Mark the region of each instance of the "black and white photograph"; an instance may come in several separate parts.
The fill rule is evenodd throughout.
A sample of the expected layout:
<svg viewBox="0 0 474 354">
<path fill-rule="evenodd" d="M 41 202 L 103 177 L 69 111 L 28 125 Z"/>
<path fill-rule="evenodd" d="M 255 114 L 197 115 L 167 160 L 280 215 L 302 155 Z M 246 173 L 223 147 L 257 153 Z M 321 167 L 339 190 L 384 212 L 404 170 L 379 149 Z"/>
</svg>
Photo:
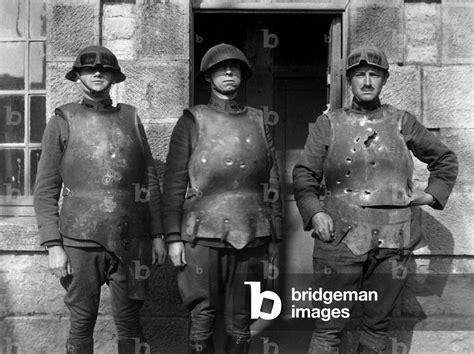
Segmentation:
<svg viewBox="0 0 474 354">
<path fill-rule="evenodd" d="M 0 354 L 365 354 L 474 353 L 474 339 L 474 0 L 0 0 Z"/>
</svg>

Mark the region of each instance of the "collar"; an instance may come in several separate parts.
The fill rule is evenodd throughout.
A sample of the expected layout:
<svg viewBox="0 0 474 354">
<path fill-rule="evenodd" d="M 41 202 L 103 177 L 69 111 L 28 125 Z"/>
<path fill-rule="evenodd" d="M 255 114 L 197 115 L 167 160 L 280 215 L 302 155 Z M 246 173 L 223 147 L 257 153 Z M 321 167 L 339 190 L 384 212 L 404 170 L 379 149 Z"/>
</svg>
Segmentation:
<svg viewBox="0 0 474 354">
<path fill-rule="evenodd" d="M 367 103 L 360 102 L 355 96 L 352 101 L 351 109 L 356 111 L 365 113 L 374 111 L 378 109 L 382 106 L 379 97 L 378 97 L 372 101 Z"/>
<path fill-rule="evenodd" d="M 211 93 L 211 96 L 209 101 L 208 106 L 217 110 L 223 112 L 234 114 L 242 113 L 245 110 L 240 104 L 237 100 L 227 100 L 217 97 L 215 94 Z"/>
<path fill-rule="evenodd" d="M 109 98 L 104 99 L 99 101 L 95 101 L 90 99 L 86 97 L 83 97 L 81 104 L 89 108 L 101 111 L 102 110 L 110 110 L 114 108 L 112 105 L 112 100 Z"/>
</svg>

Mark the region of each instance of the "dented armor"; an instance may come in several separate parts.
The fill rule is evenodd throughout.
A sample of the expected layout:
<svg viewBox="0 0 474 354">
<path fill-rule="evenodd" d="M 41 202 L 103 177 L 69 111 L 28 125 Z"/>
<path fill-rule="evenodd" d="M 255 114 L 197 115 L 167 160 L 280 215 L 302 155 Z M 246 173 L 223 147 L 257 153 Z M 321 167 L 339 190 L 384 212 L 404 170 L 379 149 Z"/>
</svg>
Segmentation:
<svg viewBox="0 0 474 354">
<path fill-rule="evenodd" d="M 190 184 L 184 207 L 183 226 L 183 238 L 214 238 L 227 242 L 239 250 L 256 238 L 271 235 L 269 200 L 272 196 L 267 196 L 270 168 L 269 155 L 261 112 L 249 107 L 240 113 L 232 114 L 219 112 L 207 106 L 201 105 L 190 108 L 199 128 L 199 138 L 188 165 Z"/>
<path fill-rule="evenodd" d="M 63 193 L 64 198 L 60 215 L 59 227 L 62 234 L 70 238 L 94 240 L 108 250 L 126 258 L 129 254 L 128 250 L 141 248 L 134 244 L 149 233 L 149 212 L 146 202 L 148 197 L 142 188 L 145 184 L 146 174 L 145 156 L 137 122 L 135 107 L 122 104 L 114 111 L 97 111 L 72 102 L 57 109 L 55 113 L 68 120 L 69 130 L 69 140 L 61 162 L 61 174 L 64 186 Z"/>
<path fill-rule="evenodd" d="M 350 110 L 338 110 L 328 114 L 332 132 L 331 142 L 324 168 L 324 172 L 326 187 L 325 208 L 333 218 L 335 225 L 335 242 L 343 242 L 357 255 L 363 254 L 376 247 L 403 249 L 410 243 L 410 231 L 411 211 L 408 206 L 411 201 L 412 187 L 413 162 L 401 132 L 402 120 L 404 112 L 385 104 L 381 109 L 369 113 L 357 112 Z"/>
</svg>

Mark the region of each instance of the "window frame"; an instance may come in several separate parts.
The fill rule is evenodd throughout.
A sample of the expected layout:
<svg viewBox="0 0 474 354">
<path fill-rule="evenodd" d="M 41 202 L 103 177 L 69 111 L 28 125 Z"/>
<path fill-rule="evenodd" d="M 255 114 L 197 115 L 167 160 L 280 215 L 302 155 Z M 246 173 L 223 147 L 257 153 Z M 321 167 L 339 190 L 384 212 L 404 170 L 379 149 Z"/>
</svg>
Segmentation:
<svg viewBox="0 0 474 354">
<path fill-rule="evenodd" d="M 0 215 L 5 216 L 30 215 L 32 210 L 33 200 L 33 192 L 31 185 L 32 166 L 30 155 L 33 150 L 41 150 L 41 142 L 31 142 L 31 114 L 30 110 L 31 102 L 31 98 L 35 96 L 44 97 L 46 106 L 46 33 L 42 36 L 33 36 L 31 33 L 32 27 L 31 18 L 34 14 L 32 13 L 30 3 L 35 0 L 22 0 L 24 5 L 24 32 L 22 37 L 6 37 L 0 38 L 0 43 L 22 43 L 24 46 L 24 88 L 16 90 L 12 89 L 4 90 L 0 89 L 0 97 L 22 96 L 24 100 L 24 138 L 23 142 L 13 143 L 0 143 L 0 150 L 22 150 L 24 154 L 23 179 L 24 190 L 23 195 L 0 195 Z M 44 88 L 40 89 L 31 89 L 30 67 L 31 43 L 43 43 L 44 49 L 44 57 L 43 70 L 45 78 Z M 46 1 L 43 1 L 43 8 L 46 9 Z M 46 113 L 43 118 L 46 125 Z M 42 14 L 47 15 L 45 10 Z"/>
</svg>

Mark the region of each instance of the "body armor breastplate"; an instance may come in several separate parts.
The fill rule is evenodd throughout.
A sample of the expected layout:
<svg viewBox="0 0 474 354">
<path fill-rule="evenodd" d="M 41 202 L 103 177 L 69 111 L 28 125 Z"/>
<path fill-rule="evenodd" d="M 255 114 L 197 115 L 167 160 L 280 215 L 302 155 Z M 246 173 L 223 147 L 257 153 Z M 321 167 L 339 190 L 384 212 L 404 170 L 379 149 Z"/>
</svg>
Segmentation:
<svg viewBox="0 0 474 354">
<path fill-rule="evenodd" d="M 185 204 L 182 229 L 184 237 L 216 238 L 229 243 L 239 250 L 257 237 L 267 236 L 271 235 L 269 204 L 264 197 L 265 186 L 269 181 L 269 153 L 264 130 L 262 113 L 250 107 L 238 114 L 219 112 L 206 106 L 194 106 L 189 110 L 194 116 L 199 129 L 199 137 L 189 161 L 188 168 L 190 180 L 190 194 Z"/>
<path fill-rule="evenodd" d="M 143 147 L 139 132 L 135 107 L 122 104 L 114 110 L 106 111 L 97 111 L 72 102 L 57 109 L 55 113 L 67 120 L 69 127 L 69 139 L 61 163 L 61 174 L 65 191 L 60 216 L 60 232 L 69 238 L 93 240 L 107 249 L 120 255 L 128 249 L 134 248 L 134 238 L 141 238 L 149 233 L 149 213 L 146 201 L 140 194 L 141 187 L 146 181 L 146 166 Z"/>
<path fill-rule="evenodd" d="M 332 131 L 331 143 L 324 168 L 327 193 L 334 197 L 361 206 L 407 206 L 411 200 L 410 195 L 410 188 L 413 171 L 413 163 L 401 132 L 403 112 L 385 104 L 381 109 L 374 112 L 365 114 L 348 110 L 339 110 L 328 114 Z"/>
</svg>

